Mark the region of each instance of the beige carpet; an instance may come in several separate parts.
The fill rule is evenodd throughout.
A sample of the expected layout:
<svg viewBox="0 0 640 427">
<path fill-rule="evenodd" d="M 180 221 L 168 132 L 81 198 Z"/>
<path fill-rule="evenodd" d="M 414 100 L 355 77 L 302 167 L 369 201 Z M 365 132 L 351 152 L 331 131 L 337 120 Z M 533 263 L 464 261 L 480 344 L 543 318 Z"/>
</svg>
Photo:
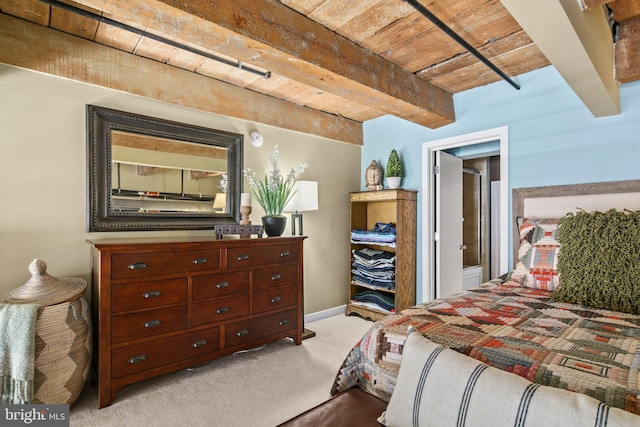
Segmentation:
<svg viewBox="0 0 640 427">
<path fill-rule="evenodd" d="M 70 426 L 193 426 L 250 427 L 259 426 L 272 427 L 328 399 L 335 374 L 349 351 L 372 324 L 355 316 L 338 315 L 306 324 L 307 328 L 316 332 L 317 336 L 306 340 L 298 347 L 290 339 L 282 340 L 259 349 L 225 357 L 192 370 L 184 370 L 131 385 L 121 390 L 109 408 L 97 409 L 97 390 L 88 384 L 70 412 Z"/>
</svg>

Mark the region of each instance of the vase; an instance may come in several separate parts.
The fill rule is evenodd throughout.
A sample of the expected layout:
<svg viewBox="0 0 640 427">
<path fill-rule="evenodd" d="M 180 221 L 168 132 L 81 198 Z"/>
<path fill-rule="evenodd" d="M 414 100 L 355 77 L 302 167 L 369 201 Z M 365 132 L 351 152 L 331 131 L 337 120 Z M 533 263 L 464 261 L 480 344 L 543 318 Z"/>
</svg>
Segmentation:
<svg viewBox="0 0 640 427">
<path fill-rule="evenodd" d="M 395 189 L 399 188 L 402 178 L 403 177 L 387 177 L 387 184 L 390 189 Z"/>
<path fill-rule="evenodd" d="M 262 221 L 265 233 L 270 237 L 281 236 L 283 233 L 286 226 L 287 216 L 263 216 Z"/>
</svg>

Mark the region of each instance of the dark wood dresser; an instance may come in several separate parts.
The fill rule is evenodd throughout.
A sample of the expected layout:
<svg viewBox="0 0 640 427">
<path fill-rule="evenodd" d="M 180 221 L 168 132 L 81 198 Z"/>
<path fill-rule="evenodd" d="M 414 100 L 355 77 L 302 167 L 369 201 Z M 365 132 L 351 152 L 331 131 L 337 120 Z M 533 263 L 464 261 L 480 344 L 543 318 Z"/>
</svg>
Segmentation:
<svg viewBox="0 0 640 427">
<path fill-rule="evenodd" d="M 217 240 L 213 238 L 180 238 L 92 240 L 92 272 L 94 340 L 95 346 L 93 359 L 98 379 L 98 404 L 100 408 L 108 406 L 122 387 L 148 378 L 200 364 L 231 353 L 289 337 L 297 344 L 302 342 L 303 319 L 303 237 L 281 237 Z"/>
</svg>

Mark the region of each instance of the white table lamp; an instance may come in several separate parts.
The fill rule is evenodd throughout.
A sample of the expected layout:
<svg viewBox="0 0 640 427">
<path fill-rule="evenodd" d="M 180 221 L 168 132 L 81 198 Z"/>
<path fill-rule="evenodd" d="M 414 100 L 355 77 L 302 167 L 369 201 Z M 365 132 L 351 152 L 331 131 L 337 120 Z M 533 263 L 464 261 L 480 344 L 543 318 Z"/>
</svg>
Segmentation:
<svg viewBox="0 0 640 427">
<path fill-rule="evenodd" d="M 318 210 L 318 183 L 314 181 L 296 181 L 292 190 L 294 194 L 283 210 L 286 212 L 292 212 L 292 235 L 296 235 L 296 218 L 299 222 L 299 235 L 303 235 L 303 229 L 302 214 L 299 212 Z"/>
<path fill-rule="evenodd" d="M 213 210 L 217 212 L 225 212 L 226 210 L 226 193 L 217 193 L 215 196 L 213 203 Z"/>
</svg>

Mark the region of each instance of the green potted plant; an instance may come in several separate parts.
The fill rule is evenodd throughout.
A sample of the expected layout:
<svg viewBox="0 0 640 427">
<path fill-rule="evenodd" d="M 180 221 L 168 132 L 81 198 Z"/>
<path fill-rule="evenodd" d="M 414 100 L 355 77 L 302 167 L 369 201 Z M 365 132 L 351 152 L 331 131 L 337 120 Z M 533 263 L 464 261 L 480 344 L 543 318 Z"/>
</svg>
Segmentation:
<svg viewBox="0 0 640 427">
<path fill-rule="evenodd" d="M 385 175 L 387 179 L 387 184 L 389 188 L 394 189 L 399 188 L 401 180 L 404 175 L 403 165 L 402 164 L 399 156 L 396 150 L 392 149 L 386 166 Z"/>
<path fill-rule="evenodd" d="M 284 232 L 287 217 L 282 215 L 282 211 L 293 195 L 293 187 L 296 181 L 296 175 L 303 172 L 309 165 L 306 163 L 301 163 L 296 169 L 292 168 L 285 178 L 283 177 L 279 168 L 278 163 L 279 148 L 276 144 L 269 160 L 271 166 L 269 171 L 265 176 L 263 180 L 257 180 L 255 172 L 248 168 L 242 171 L 247 179 L 253 196 L 264 211 L 265 215 L 262 218 L 265 233 L 269 236 L 280 236 Z"/>
</svg>

